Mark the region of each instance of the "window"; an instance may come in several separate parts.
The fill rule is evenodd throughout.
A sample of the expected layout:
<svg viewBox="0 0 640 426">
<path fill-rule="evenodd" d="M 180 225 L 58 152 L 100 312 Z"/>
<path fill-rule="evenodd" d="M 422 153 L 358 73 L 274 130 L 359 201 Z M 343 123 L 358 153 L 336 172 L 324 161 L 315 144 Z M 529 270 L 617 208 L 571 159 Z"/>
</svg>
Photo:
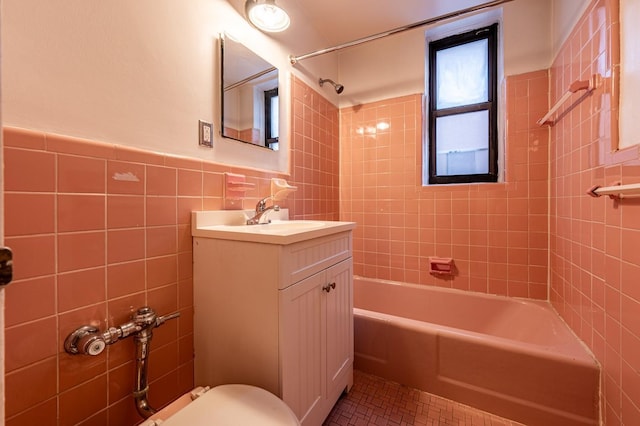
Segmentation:
<svg viewBox="0 0 640 426">
<path fill-rule="evenodd" d="M 496 182 L 498 174 L 497 118 L 497 24 L 435 41 L 429 42 L 428 115 L 428 184 L 440 184 L 480 182 Z"/>
<path fill-rule="evenodd" d="M 278 87 L 264 92 L 265 102 L 265 145 L 271 149 L 278 150 L 279 134 L 279 104 Z"/>
</svg>

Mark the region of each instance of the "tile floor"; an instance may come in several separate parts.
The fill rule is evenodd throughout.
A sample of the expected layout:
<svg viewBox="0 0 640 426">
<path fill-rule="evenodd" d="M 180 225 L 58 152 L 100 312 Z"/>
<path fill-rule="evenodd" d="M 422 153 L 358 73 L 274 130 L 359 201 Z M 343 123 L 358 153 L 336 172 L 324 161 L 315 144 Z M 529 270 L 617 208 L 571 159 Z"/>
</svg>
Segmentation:
<svg viewBox="0 0 640 426">
<path fill-rule="evenodd" d="M 521 424 L 434 395 L 394 383 L 375 376 L 356 371 L 354 371 L 354 384 L 350 392 L 340 399 L 322 426 L 400 426 L 423 425 L 516 426 Z"/>
</svg>

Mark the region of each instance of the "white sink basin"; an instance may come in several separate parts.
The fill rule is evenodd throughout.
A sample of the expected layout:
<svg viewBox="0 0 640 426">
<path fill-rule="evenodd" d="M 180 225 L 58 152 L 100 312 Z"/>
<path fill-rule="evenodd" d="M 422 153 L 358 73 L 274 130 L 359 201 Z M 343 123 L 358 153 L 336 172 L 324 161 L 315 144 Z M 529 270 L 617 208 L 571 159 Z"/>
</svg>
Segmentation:
<svg viewBox="0 0 640 426">
<path fill-rule="evenodd" d="M 274 220 L 269 224 L 247 225 L 241 220 L 237 220 L 237 213 L 233 220 L 228 220 L 232 212 L 223 219 L 223 212 L 193 212 L 192 223 L 192 236 L 201 237 L 243 241 L 249 241 L 273 244 L 289 244 L 353 229 L 356 223 L 350 222 L 304 220 Z"/>
<path fill-rule="evenodd" d="M 290 235 L 288 234 L 303 232 L 308 230 L 321 228 L 328 225 L 323 221 L 295 220 L 279 220 L 268 223 L 249 225 L 244 224 L 240 225 L 219 225 L 201 226 L 200 229 L 217 230 L 225 232 L 232 232 L 281 235 Z"/>
<path fill-rule="evenodd" d="M 276 220 L 278 221 L 273 221 L 267 224 L 251 225 L 243 225 L 251 232 L 283 233 L 295 231 L 319 228 L 327 225 L 324 221 L 298 220 Z M 252 229 L 255 227 L 259 227 L 261 229 Z"/>
</svg>

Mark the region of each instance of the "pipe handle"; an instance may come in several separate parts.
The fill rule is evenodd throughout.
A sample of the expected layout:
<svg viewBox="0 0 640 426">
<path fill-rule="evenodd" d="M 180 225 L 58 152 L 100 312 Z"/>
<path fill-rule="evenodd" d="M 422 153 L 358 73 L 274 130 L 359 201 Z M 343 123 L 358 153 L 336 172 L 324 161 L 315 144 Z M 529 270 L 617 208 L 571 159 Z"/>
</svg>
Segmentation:
<svg viewBox="0 0 640 426">
<path fill-rule="evenodd" d="M 106 347 L 106 343 L 103 336 L 96 327 L 90 326 L 82 326 L 70 334 L 65 340 L 64 346 L 66 351 L 71 354 L 80 354 L 96 356 L 102 353 Z"/>
<path fill-rule="evenodd" d="M 168 320 L 177 318 L 181 316 L 180 312 L 176 312 L 162 316 L 157 317 L 156 322 L 156 327 L 160 326 L 161 325 Z"/>
</svg>

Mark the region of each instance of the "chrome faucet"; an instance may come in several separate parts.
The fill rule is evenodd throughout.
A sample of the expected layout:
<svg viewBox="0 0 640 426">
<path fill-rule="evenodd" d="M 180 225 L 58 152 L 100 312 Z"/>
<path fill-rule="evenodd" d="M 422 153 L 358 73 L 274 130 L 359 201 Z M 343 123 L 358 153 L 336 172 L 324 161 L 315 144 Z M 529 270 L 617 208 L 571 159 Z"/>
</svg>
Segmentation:
<svg viewBox="0 0 640 426">
<path fill-rule="evenodd" d="M 273 197 L 269 196 L 262 199 L 256 204 L 255 211 L 255 215 L 251 218 L 246 221 L 246 225 L 254 225 L 264 223 L 268 223 L 271 221 L 261 222 L 263 216 L 264 216 L 271 210 L 275 211 L 279 211 L 280 207 L 274 204 L 268 208 L 266 205 L 267 201 Z"/>
</svg>

